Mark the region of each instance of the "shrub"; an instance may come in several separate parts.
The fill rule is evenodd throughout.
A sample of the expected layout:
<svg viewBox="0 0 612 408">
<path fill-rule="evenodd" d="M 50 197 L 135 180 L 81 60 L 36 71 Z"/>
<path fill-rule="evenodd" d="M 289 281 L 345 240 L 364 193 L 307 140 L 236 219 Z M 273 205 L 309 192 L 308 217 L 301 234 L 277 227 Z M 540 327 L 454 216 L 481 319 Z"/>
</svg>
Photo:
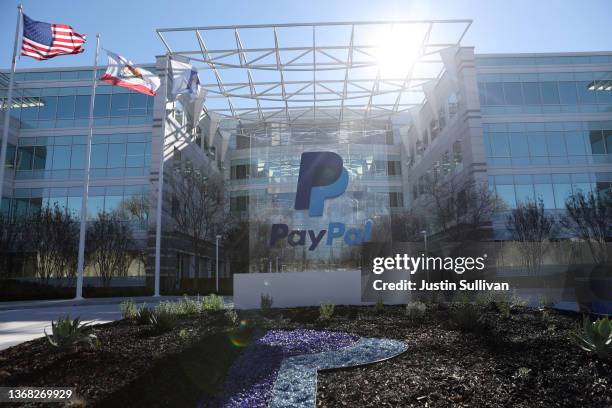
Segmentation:
<svg viewBox="0 0 612 408">
<path fill-rule="evenodd" d="M 145 305 L 147 304 L 143 304 L 143 305 L 138 311 L 135 318 L 137 323 L 142 325 L 150 323 L 150 319 L 153 312 L 154 311 L 150 308 Z"/>
<path fill-rule="evenodd" d="M 483 332 L 487 331 L 489 327 L 483 316 L 481 316 L 476 308 L 472 304 L 468 304 L 456 308 L 451 314 L 450 324 L 452 328 L 467 332 Z"/>
<path fill-rule="evenodd" d="M 164 333 L 170 331 L 175 327 L 176 323 L 176 313 L 171 312 L 165 307 L 161 307 L 163 302 L 153 311 L 150 317 L 150 321 L 152 325 L 152 328 L 155 333 Z"/>
<path fill-rule="evenodd" d="M 207 295 L 209 296 L 204 296 L 202 302 L 202 306 L 203 310 L 210 311 L 219 311 L 224 309 L 224 300 L 223 296 L 213 294 Z"/>
<path fill-rule="evenodd" d="M 229 309 L 225 312 L 224 316 L 226 321 L 232 326 L 237 326 L 239 322 L 239 317 L 237 313 L 234 309 Z"/>
<path fill-rule="evenodd" d="M 199 300 L 195 300 L 190 298 L 186 294 L 181 300 L 177 302 L 177 310 L 178 314 L 191 315 L 195 314 L 199 314 L 203 308 L 203 304 Z"/>
<path fill-rule="evenodd" d="M 499 296 L 494 302 L 496 308 L 498 312 L 502 314 L 504 317 L 508 318 L 513 310 L 517 307 L 526 305 L 526 302 L 517 296 L 513 295 L 509 295 L 505 296 Z"/>
<path fill-rule="evenodd" d="M 271 309 L 273 304 L 273 298 L 271 295 L 265 294 L 261 294 L 260 307 L 263 312 L 267 311 Z"/>
<path fill-rule="evenodd" d="M 120 303 L 120 310 L 121 314 L 124 319 L 130 319 L 135 318 L 138 312 L 137 306 L 136 305 L 132 299 L 127 300 Z"/>
<path fill-rule="evenodd" d="M 321 304 L 319 310 L 319 319 L 322 320 L 330 320 L 334 313 L 335 305 L 333 304 Z"/>
<path fill-rule="evenodd" d="M 56 323 L 52 321 L 52 326 L 51 335 L 47 334 L 46 330 L 43 331 L 48 341 L 53 347 L 64 350 L 73 348 L 80 344 L 84 344 L 91 347 L 95 346 L 97 343 L 97 337 L 93 334 L 90 333 L 90 327 L 86 324 L 81 324 L 80 319 L 78 317 L 73 320 L 72 321 L 68 315 L 64 318 L 59 318 Z"/>
<path fill-rule="evenodd" d="M 600 359 L 612 359 L 612 321 L 607 317 L 598 319 L 594 322 L 591 322 L 588 317 L 584 317 L 583 323 L 581 331 L 575 334 L 575 338 L 580 348 L 590 353 L 595 353 Z"/>
<path fill-rule="evenodd" d="M 406 305 L 405 313 L 407 317 L 411 320 L 419 320 L 425 317 L 427 307 L 424 303 L 419 301 L 414 301 L 416 302 L 411 302 Z"/>
</svg>

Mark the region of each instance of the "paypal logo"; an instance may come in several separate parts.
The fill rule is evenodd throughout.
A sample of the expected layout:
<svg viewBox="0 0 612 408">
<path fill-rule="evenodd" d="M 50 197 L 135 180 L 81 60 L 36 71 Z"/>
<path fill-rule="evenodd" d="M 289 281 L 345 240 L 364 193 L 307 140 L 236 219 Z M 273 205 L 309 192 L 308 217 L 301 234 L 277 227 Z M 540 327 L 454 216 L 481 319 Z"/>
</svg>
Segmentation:
<svg viewBox="0 0 612 408">
<path fill-rule="evenodd" d="M 309 215 L 314 217 L 323 215 L 324 205 L 325 200 L 336 198 L 346 191 L 348 184 L 348 171 L 344 168 L 342 159 L 338 154 L 331 152 L 306 152 L 302 154 L 297 186 L 297 190 L 294 209 L 299 210 L 309 210 Z M 371 240 L 372 222 L 367 220 L 362 228 L 347 228 L 344 223 L 336 222 L 330 222 L 328 228 L 319 231 L 311 230 L 291 230 L 287 224 L 273 224 L 271 229 L 269 245 L 274 246 L 278 242 L 284 240 L 291 246 L 307 246 L 310 251 L 315 250 L 322 241 L 328 246 L 333 245 L 334 240 L 342 238 L 347 245 L 357 245 Z M 311 241 L 308 245 L 307 240 Z"/>
<path fill-rule="evenodd" d="M 343 160 L 338 154 L 331 152 L 304 152 L 301 157 L 300 170 L 298 178 L 295 206 L 295 210 L 304 210 L 309 209 L 309 216 L 322 216 L 324 207 L 325 200 L 337 197 L 344 193 L 348 185 L 348 172 L 343 166 Z"/>
</svg>

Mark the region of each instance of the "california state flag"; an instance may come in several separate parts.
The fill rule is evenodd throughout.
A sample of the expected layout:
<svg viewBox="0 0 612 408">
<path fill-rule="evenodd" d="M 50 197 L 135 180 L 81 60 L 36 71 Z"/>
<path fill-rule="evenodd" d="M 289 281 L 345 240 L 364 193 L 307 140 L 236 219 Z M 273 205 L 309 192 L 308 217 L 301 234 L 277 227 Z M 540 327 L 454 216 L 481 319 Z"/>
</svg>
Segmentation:
<svg viewBox="0 0 612 408">
<path fill-rule="evenodd" d="M 105 73 L 100 79 L 105 82 L 118 86 L 131 89 L 137 92 L 153 96 L 156 95 L 156 91 L 160 85 L 160 80 L 156 75 L 142 68 L 138 68 L 129 60 L 119 55 L 107 50 L 108 58 L 108 66 Z"/>
</svg>

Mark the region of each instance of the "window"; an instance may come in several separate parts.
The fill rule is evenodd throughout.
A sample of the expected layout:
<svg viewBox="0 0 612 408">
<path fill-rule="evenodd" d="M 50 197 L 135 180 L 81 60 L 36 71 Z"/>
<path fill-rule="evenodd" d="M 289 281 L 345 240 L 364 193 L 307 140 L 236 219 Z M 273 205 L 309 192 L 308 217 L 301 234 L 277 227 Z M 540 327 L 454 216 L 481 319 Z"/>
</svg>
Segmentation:
<svg viewBox="0 0 612 408">
<path fill-rule="evenodd" d="M 89 118 L 90 100 L 92 96 L 86 95 L 76 95 L 75 113 L 75 117 L 78 119 Z"/>
<path fill-rule="evenodd" d="M 401 192 L 389 192 L 389 203 L 390 207 L 394 208 L 403 207 L 403 196 Z"/>
<path fill-rule="evenodd" d="M 523 99 L 521 89 L 521 83 L 515 82 L 509 83 L 504 83 L 504 88 L 506 104 L 511 105 L 523 105 Z"/>
<path fill-rule="evenodd" d="M 559 82 L 559 92 L 560 100 L 561 104 L 572 105 L 577 105 L 578 101 L 576 90 L 576 82 Z"/>
<path fill-rule="evenodd" d="M 145 143 L 127 143 L 126 163 L 126 167 L 144 167 L 144 151 Z"/>
<path fill-rule="evenodd" d="M 563 136 L 563 133 L 557 132 L 546 132 L 547 149 L 550 156 L 567 156 L 567 153 L 565 143 Z"/>
<path fill-rule="evenodd" d="M 85 145 L 72 145 L 71 148 L 71 158 L 70 169 L 84 169 L 85 153 Z"/>
<path fill-rule="evenodd" d="M 516 208 L 516 199 L 515 194 L 514 185 L 510 184 L 508 185 L 497 185 L 496 190 L 497 194 L 501 200 L 508 205 L 509 208 Z"/>
<path fill-rule="evenodd" d="M 55 170 L 64 170 L 69 169 L 70 165 L 71 155 L 71 146 L 55 146 L 54 149 L 53 160 L 53 164 L 52 168 Z"/>
<path fill-rule="evenodd" d="M 95 96 L 94 113 L 94 117 L 99 118 L 109 117 L 109 112 L 111 96 L 109 95 L 99 94 Z"/>
<path fill-rule="evenodd" d="M 96 144 L 92 145 L 91 158 L 91 168 L 106 168 L 108 148 L 108 144 Z"/>
<path fill-rule="evenodd" d="M 596 104 L 596 92 L 593 90 L 589 90 L 590 82 L 586 81 L 581 82 L 577 82 L 577 91 L 579 100 L 581 104 Z"/>
<path fill-rule="evenodd" d="M 74 118 L 75 114 L 75 96 L 61 96 L 58 98 L 57 115 L 57 119 L 70 119 Z"/>
<path fill-rule="evenodd" d="M 388 171 L 388 175 L 390 176 L 401 175 L 401 166 L 399 161 L 388 161 L 387 163 Z"/>
<path fill-rule="evenodd" d="M 601 131 L 590 131 L 589 136 L 592 154 L 605 154 L 605 150 L 603 136 Z"/>
<path fill-rule="evenodd" d="M 539 84 L 536 82 L 527 82 L 522 84 L 523 91 L 524 101 L 526 105 L 540 105 L 541 103 Z"/>
<path fill-rule="evenodd" d="M 44 170 L 47 165 L 47 146 L 37 146 L 34 148 L 33 163 L 32 168 L 35 170 Z"/>
<path fill-rule="evenodd" d="M 510 153 L 508 142 L 508 138 L 506 133 L 491 133 L 490 136 L 491 149 L 492 157 L 509 157 Z"/>
<path fill-rule="evenodd" d="M 536 132 L 532 133 L 529 133 L 528 136 L 529 145 L 531 156 L 547 156 L 548 154 L 546 144 L 546 137 L 544 132 Z"/>
<path fill-rule="evenodd" d="M 555 209 L 555 203 L 552 184 L 534 184 L 535 196 L 536 200 L 542 200 L 545 209 Z"/>
<path fill-rule="evenodd" d="M 109 144 L 108 151 L 108 155 L 107 168 L 113 168 L 124 167 L 125 163 L 126 145 L 124 144 Z"/>
<path fill-rule="evenodd" d="M 559 94 L 557 86 L 557 82 L 540 82 L 540 88 L 542 99 L 542 104 L 559 104 Z"/>
<path fill-rule="evenodd" d="M 565 138 L 567 149 L 570 155 L 585 155 L 586 153 L 583 135 L 583 133 L 579 131 L 574 131 L 565 133 Z"/>
<path fill-rule="evenodd" d="M 520 133 L 510 133 L 510 144 L 512 155 L 512 157 L 529 157 L 529 148 L 527 139 L 527 135 Z"/>
<path fill-rule="evenodd" d="M 44 120 L 48 120 L 55 119 L 57 104 L 57 96 L 46 96 L 40 99 L 41 106 L 39 108 L 38 119 Z M 27 117 L 27 119 L 37 119 L 33 116 L 31 117 Z M 30 109 L 24 109 L 23 112 L 24 112 Z M 23 113 L 22 116 L 23 119 Z"/>
<path fill-rule="evenodd" d="M 113 94 L 112 97 L 111 103 L 110 116 L 115 117 L 119 117 L 128 116 L 129 110 L 129 94 Z"/>
<path fill-rule="evenodd" d="M 516 196 L 516 200 L 523 203 L 532 202 L 534 201 L 534 190 L 532 185 L 530 184 L 527 184 L 523 185 L 515 185 Z"/>
<path fill-rule="evenodd" d="M 32 168 L 33 147 L 19 147 L 17 154 L 17 170 L 31 170 Z"/>
<path fill-rule="evenodd" d="M 498 83 L 492 82 L 490 83 L 486 83 L 486 105 L 504 105 L 503 83 Z"/>
</svg>

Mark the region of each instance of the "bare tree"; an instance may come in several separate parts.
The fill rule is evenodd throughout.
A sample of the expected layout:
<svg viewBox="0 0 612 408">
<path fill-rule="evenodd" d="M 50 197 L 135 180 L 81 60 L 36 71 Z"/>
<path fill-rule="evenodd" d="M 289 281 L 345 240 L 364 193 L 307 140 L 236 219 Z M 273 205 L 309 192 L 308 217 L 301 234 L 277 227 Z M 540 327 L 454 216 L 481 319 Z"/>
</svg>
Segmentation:
<svg viewBox="0 0 612 408">
<path fill-rule="evenodd" d="M 96 273 L 102 280 L 103 286 L 108 287 L 113 276 L 127 276 L 130 263 L 134 259 L 136 246 L 131 229 L 128 223 L 124 221 L 118 212 L 109 213 L 103 212 L 98 214 L 97 218 L 88 226 L 87 233 L 87 259 L 89 264 L 95 269 Z"/>
<path fill-rule="evenodd" d="M 7 277 L 12 273 L 12 254 L 18 251 L 22 247 L 25 228 L 23 228 L 23 223 L 19 220 L 12 219 L 0 212 L 0 276 Z"/>
<path fill-rule="evenodd" d="M 517 243 L 520 252 L 527 267 L 528 271 L 531 275 L 537 275 L 541 268 L 544 256 L 549 248 L 548 242 L 554 231 L 556 224 L 555 218 L 545 213 L 543 201 L 541 199 L 536 202 L 530 201 L 523 203 L 519 203 L 516 208 L 511 211 L 506 220 L 506 226 Z"/>
<path fill-rule="evenodd" d="M 597 194 L 592 192 L 586 194 L 579 192 L 572 195 L 566 200 L 565 205 L 567 214 L 561 218 L 562 225 L 570 231 L 577 237 L 586 241 L 595 263 L 601 265 L 607 264 L 609 258 L 609 254 L 607 248 L 606 239 L 612 236 L 612 194 L 603 192 Z"/>
<path fill-rule="evenodd" d="M 175 222 L 177 230 L 188 237 L 192 252 L 195 256 L 195 269 L 199 271 L 199 259 L 203 252 L 203 243 L 214 241 L 216 235 L 224 236 L 232 225 L 222 176 L 209 167 L 195 167 L 190 161 L 186 160 L 175 167 L 169 179 L 169 184 L 173 193 L 172 202 L 172 217 Z"/>
<path fill-rule="evenodd" d="M 417 241 L 421 240 L 421 231 L 425 230 L 427 226 L 425 218 L 414 209 L 410 208 L 411 209 L 405 209 L 401 212 L 391 214 L 391 225 L 393 240 L 401 242 L 413 241 Z"/>
<path fill-rule="evenodd" d="M 58 278 L 63 276 L 74 278 L 76 274 L 78 238 L 78 223 L 75 217 L 67 210 L 56 205 L 52 207 L 45 207 L 33 214 L 25 220 L 25 249 L 35 254 L 35 274 L 46 282 L 53 276 Z"/>
<path fill-rule="evenodd" d="M 427 207 L 421 212 L 432 214 L 433 221 L 437 230 L 443 233 L 452 240 L 476 239 L 480 237 L 482 226 L 491 219 L 493 213 L 503 208 L 503 204 L 494 192 L 489 189 L 486 183 L 478 182 L 470 178 L 461 180 L 457 176 L 446 180 L 436 173 L 432 176 L 427 177 L 423 185 L 424 194 L 430 198 L 421 204 Z"/>
</svg>

